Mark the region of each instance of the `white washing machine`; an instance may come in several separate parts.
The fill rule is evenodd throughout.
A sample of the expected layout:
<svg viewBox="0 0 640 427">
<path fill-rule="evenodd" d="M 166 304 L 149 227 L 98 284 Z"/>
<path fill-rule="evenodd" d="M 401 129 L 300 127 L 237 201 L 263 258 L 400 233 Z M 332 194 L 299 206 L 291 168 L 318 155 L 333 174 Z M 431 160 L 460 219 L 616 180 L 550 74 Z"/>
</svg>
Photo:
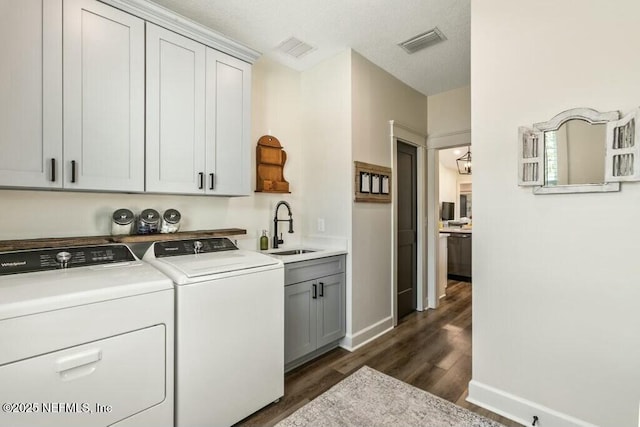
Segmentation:
<svg viewBox="0 0 640 427">
<path fill-rule="evenodd" d="M 259 253 L 237 249 L 228 238 L 208 238 L 208 239 L 155 242 L 142 258 L 169 276 L 176 285 L 176 427 L 208 426 L 215 427 L 231 425 L 283 396 L 284 392 L 284 269 L 281 261 Z"/>
<path fill-rule="evenodd" d="M 173 426 L 174 290 L 171 281 L 155 269 L 137 259 L 125 245 L 103 245 L 0 253 L 0 420 L 0 425 L 16 427 L 53 426 L 67 427 L 108 426 L 128 427 Z"/>
</svg>

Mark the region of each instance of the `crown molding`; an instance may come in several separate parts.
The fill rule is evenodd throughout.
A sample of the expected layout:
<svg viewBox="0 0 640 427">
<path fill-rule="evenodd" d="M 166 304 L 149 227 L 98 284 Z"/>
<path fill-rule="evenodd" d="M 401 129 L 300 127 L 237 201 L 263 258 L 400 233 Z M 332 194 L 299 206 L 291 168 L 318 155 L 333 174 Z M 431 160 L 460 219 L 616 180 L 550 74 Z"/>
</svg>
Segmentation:
<svg viewBox="0 0 640 427">
<path fill-rule="evenodd" d="M 211 29 L 178 14 L 166 8 L 146 0 L 99 0 L 112 6 L 169 30 L 173 31 L 203 44 L 241 60 L 253 64 L 261 55 L 261 53 L 229 38 Z"/>
</svg>

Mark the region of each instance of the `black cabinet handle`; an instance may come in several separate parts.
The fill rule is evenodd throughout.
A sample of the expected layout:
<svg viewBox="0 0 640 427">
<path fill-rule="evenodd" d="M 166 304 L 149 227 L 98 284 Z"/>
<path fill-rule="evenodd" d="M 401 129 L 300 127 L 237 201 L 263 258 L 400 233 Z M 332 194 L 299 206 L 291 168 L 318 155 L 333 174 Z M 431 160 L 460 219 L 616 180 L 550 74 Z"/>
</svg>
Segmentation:
<svg viewBox="0 0 640 427">
<path fill-rule="evenodd" d="M 317 286 L 316 284 L 312 284 L 312 297 L 313 299 L 317 299 Z"/>
<path fill-rule="evenodd" d="M 77 161 L 73 160 L 71 162 L 71 183 L 75 183 L 76 181 L 76 162 Z"/>
<path fill-rule="evenodd" d="M 209 174 L 210 178 L 210 185 L 209 189 L 212 190 L 214 190 L 214 180 L 215 176 L 214 173 L 211 173 Z"/>
<path fill-rule="evenodd" d="M 324 284 L 323 282 L 319 282 L 320 288 L 320 292 L 319 296 L 322 297 L 324 297 Z"/>
<path fill-rule="evenodd" d="M 51 161 L 51 182 L 55 182 L 56 180 L 56 162 L 55 158 L 52 158 Z"/>
<path fill-rule="evenodd" d="M 199 175 L 199 189 L 203 189 L 204 187 L 204 174 L 205 173 L 201 172 L 197 175 Z"/>
</svg>

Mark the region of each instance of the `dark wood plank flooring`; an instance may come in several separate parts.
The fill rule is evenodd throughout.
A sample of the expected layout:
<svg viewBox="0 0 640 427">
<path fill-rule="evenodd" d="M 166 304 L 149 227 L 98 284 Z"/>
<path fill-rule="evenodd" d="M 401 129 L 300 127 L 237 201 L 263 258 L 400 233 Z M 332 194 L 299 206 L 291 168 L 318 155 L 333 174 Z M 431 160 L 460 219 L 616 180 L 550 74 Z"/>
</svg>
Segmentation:
<svg viewBox="0 0 640 427">
<path fill-rule="evenodd" d="M 244 426 L 271 426 L 289 415 L 364 365 L 372 368 L 434 394 L 463 407 L 511 427 L 519 424 L 465 401 L 471 375 L 471 283 L 450 280 L 446 296 L 437 310 L 412 313 L 401 320 L 396 328 L 352 353 L 340 348 L 334 350 L 290 372 L 285 375 L 285 395 L 279 402 L 270 405 L 237 424 Z"/>
</svg>

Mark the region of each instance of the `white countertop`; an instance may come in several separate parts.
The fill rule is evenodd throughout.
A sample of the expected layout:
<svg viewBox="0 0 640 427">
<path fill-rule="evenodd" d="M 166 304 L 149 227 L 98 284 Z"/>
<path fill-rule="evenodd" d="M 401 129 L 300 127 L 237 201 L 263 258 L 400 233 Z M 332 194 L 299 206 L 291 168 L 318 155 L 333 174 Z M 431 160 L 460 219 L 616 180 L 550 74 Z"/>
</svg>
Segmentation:
<svg viewBox="0 0 640 427">
<path fill-rule="evenodd" d="M 448 227 L 444 227 L 446 228 L 442 228 L 438 231 L 441 233 L 450 233 L 454 234 L 455 233 L 472 234 L 472 228 L 449 227 Z"/>
<path fill-rule="evenodd" d="M 336 248 L 326 248 L 307 246 L 299 246 L 295 247 L 283 247 L 276 249 L 272 249 L 265 251 L 259 251 L 280 260 L 286 264 L 290 263 L 322 258 L 339 255 L 347 254 L 347 250 Z M 290 255 L 277 255 L 277 252 L 282 251 L 295 250 L 298 249 L 302 249 L 315 251 L 302 254 Z"/>
</svg>

